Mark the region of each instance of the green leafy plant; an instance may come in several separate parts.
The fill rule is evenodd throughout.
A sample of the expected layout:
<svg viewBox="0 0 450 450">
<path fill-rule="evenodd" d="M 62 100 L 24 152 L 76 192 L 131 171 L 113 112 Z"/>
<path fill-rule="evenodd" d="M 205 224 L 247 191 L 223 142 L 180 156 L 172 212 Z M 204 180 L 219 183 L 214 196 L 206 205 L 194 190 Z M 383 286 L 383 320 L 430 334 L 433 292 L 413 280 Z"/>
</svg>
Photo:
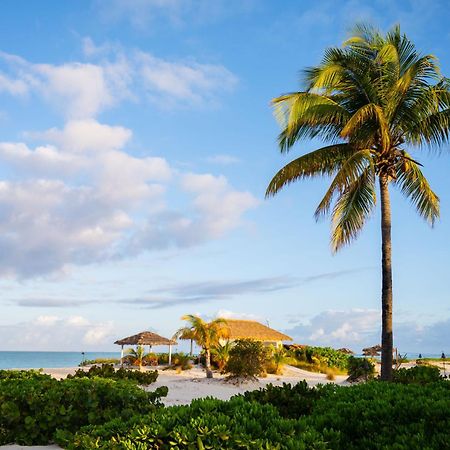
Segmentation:
<svg viewBox="0 0 450 450">
<path fill-rule="evenodd" d="M 258 341 L 250 340 L 237 340 L 230 352 L 229 359 L 225 367 L 225 371 L 231 375 L 231 377 L 248 378 L 254 378 L 264 372 L 264 366 L 267 359 L 267 352 L 262 343 Z"/>
<path fill-rule="evenodd" d="M 220 372 L 223 372 L 226 365 L 229 359 L 230 355 L 230 351 L 233 346 L 233 342 L 227 341 L 223 344 L 218 344 L 211 350 L 213 362 L 217 364 L 217 366 Z"/>
<path fill-rule="evenodd" d="M 0 370 L 0 380 L 47 380 L 52 378 L 50 375 L 42 373 L 42 369 L 40 370 L 29 369 L 27 370 Z"/>
<path fill-rule="evenodd" d="M 370 360 L 366 358 L 361 358 L 350 356 L 348 360 L 348 375 L 349 373 L 348 381 L 353 382 L 362 381 L 366 381 L 375 377 L 375 367 L 374 363 Z"/>
<path fill-rule="evenodd" d="M 0 444 L 7 444 L 13 442 L 23 445 L 41 445 L 49 443 L 55 438 L 55 434 L 58 429 L 64 430 L 66 434 L 74 433 L 82 426 L 92 424 L 101 424 L 114 418 L 126 419 L 136 414 L 143 414 L 151 412 L 159 403 L 159 399 L 167 393 L 167 388 L 160 388 L 153 392 L 147 392 L 140 388 L 134 383 L 127 381 L 117 381 L 101 378 L 85 379 L 71 379 L 58 381 L 54 379 L 9 379 L 0 381 Z"/>
<path fill-rule="evenodd" d="M 96 377 L 113 379 L 114 380 L 127 380 L 132 381 L 140 385 L 148 385 L 154 383 L 157 379 L 158 375 L 158 371 L 147 371 L 143 372 L 139 371 L 122 368 L 116 370 L 112 364 L 104 364 L 100 366 L 93 366 L 87 371 L 79 368 L 74 374 L 70 374 L 66 377 L 69 379 L 74 378 L 94 378 Z"/>
<path fill-rule="evenodd" d="M 90 365 L 109 364 L 118 364 L 120 363 L 120 359 L 114 358 L 97 358 L 95 359 L 89 360 L 85 360 L 80 363 L 79 366 L 83 367 L 84 366 Z"/>
<path fill-rule="evenodd" d="M 436 382 L 442 380 L 443 378 L 440 373 L 439 368 L 434 366 L 423 365 L 421 366 L 415 366 L 408 369 L 404 368 L 401 368 L 395 371 L 393 381 L 398 383 L 409 384 L 413 383 L 416 384 L 426 384 Z"/>
</svg>

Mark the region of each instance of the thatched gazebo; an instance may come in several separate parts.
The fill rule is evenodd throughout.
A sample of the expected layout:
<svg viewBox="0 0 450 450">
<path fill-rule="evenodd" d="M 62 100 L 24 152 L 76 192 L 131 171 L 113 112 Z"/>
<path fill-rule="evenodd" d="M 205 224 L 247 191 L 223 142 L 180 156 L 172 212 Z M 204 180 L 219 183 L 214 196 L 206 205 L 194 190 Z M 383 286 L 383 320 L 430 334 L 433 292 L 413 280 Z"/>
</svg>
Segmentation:
<svg viewBox="0 0 450 450">
<path fill-rule="evenodd" d="M 121 346 L 121 364 L 123 360 L 123 349 L 125 345 L 147 345 L 151 347 L 159 345 L 168 345 L 169 349 L 169 356 L 168 360 L 169 366 L 171 363 L 172 345 L 176 345 L 177 343 L 175 340 L 166 338 L 152 332 L 146 331 L 130 336 L 116 341 L 113 343 Z"/>
<path fill-rule="evenodd" d="M 374 346 L 362 349 L 364 357 L 365 356 L 377 357 L 380 356 L 380 352 L 382 351 L 382 347 L 380 345 L 376 345 Z"/>
</svg>

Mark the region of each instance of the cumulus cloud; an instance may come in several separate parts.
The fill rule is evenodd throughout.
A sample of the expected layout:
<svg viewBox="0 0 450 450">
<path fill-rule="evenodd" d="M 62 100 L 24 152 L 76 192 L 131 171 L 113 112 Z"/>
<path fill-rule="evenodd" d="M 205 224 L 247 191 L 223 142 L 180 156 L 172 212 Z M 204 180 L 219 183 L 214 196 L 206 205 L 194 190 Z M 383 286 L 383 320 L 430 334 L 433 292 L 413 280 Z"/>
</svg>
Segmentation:
<svg viewBox="0 0 450 450">
<path fill-rule="evenodd" d="M 0 274 L 13 277 L 29 277 L 61 270 L 72 264 L 87 264 L 134 255 L 147 250 L 161 250 L 170 247 L 187 247 L 220 237 L 241 225 L 241 216 L 258 203 L 251 193 L 235 190 L 224 177 L 207 174 L 178 174 L 182 186 L 173 185 L 175 189 L 187 192 L 190 201 L 182 211 L 170 207 L 164 193 L 173 183 L 173 170 L 164 158 L 150 156 L 138 158 L 127 153 L 123 148 L 131 137 L 131 131 L 123 127 L 101 124 L 92 119 L 69 121 L 62 130 L 55 128 L 39 133 L 28 134 L 32 138 L 51 142 L 33 148 L 24 142 L 0 142 L 0 160 L 4 167 L 13 169 L 13 176 L 0 182 Z"/>
<path fill-rule="evenodd" d="M 36 93 L 62 113 L 67 120 L 79 120 L 95 118 L 103 111 L 114 106 L 127 99 L 137 102 L 147 99 L 164 108 L 180 106 L 202 106 L 216 103 L 219 96 L 234 89 L 238 81 L 236 76 L 225 67 L 219 64 L 210 64 L 188 59 L 177 61 L 170 61 L 145 52 L 134 50 L 125 50 L 107 43 L 98 46 L 89 38 L 84 38 L 83 43 L 83 51 L 89 62 L 68 62 L 60 65 L 45 63 L 32 63 L 18 56 L 0 52 L 0 91 L 15 95 L 23 95 L 29 92 Z"/>
<path fill-rule="evenodd" d="M 0 325 L 0 341 L 2 344 L 2 348 L 10 350 L 27 350 L 32 347 L 36 351 L 56 350 L 73 351 L 82 351 L 97 350 L 101 348 L 109 347 L 116 337 L 115 326 L 114 321 L 94 322 L 82 316 L 76 316 L 62 317 L 54 315 L 41 315 L 29 321 L 8 325 Z"/>
<path fill-rule="evenodd" d="M 307 320 L 300 321 L 296 326 L 285 330 L 287 334 L 291 335 L 297 343 L 312 345 L 330 346 L 335 348 L 348 347 L 359 353 L 363 348 L 381 343 L 381 311 L 370 309 L 352 309 L 350 310 L 326 310 Z M 450 341 L 450 318 L 430 324 L 420 324 L 416 322 L 394 322 L 394 344 L 402 352 L 430 353 L 437 354 L 446 349 L 445 347 Z"/>
</svg>

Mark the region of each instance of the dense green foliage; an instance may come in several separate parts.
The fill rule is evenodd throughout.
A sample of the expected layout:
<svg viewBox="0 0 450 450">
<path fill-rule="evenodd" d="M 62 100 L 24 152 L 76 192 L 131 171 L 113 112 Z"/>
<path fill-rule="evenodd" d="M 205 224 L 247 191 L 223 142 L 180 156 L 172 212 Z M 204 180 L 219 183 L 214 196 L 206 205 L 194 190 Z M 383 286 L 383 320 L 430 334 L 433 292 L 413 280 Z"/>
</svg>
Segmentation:
<svg viewBox="0 0 450 450">
<path fill-rule="evenodd" d="M 303 369 L 318 372 L 326 373 L 330 369 L 336 369 L 340 372 L 345 372 L 348 367 L 348 361 L 349 355 L 338 350 L 328 347 L 300 346 L 292 346 L 288 353 L 292 357 L 290 364 Z"/>
<path fill-rule="evenodd" d="M 167 394 L 167 388 L 160 388 L 154 392 L 146 392 L 130 381 L 117 381 L 106 379 L 97 378 L 93 379 L 72 379 L 58 381 L 54 379 L 9 379 L 0 381 L 0 444 L 7 444 L 13 442 L 24 445 L 46 444 L 54 439 L 57 430 L 62 430 L 66 433 L 76 432 L 82 426 L 92 424 L 102 424 L 107 421 L 116 418 L 126 419 L 135 414 L 144 414 L 154 410 L 160 397 Z"/>
<path fill-rule="evenodd" d="M 365 450 L 386 449 L 404 450 L 447 449 L 450 426 L 450 383 L 443 381 L 422 386 L 418 385 L 389 384 L 373 381 L 350 387 L 331 385 L 310 388 L 304 383 L 294 386 L 273 387 L 235 397 L 227 402 L 212 399 L 196 400 L 189 406 L 180 406 L 155 410 L 149 414 L 132 417 L 129 421 L 113 420 L 101 426 L 91 426 L 81 429 L 69 444 L 69 448 L 86 449 L 142 449 L 146 448 L 165 449 L 307 449 Z M 60 440 L 60 444 L 67 445 L 68 441 Z"/>
<path fill-rule="evenodd" d="M 94 365 L 87 371 L 79 369 L 72 375 L 67 376 L 68 379 L 75 378 L 92 378 L 96 377 L 107 378 L 115 380 L 128 380 L 133 381 L 141 385 L 148 385 L 155 382 L 158 376 L 158 371 L 142 371 L 144 372 L 122 368 L 116 370 L 112 364 L 104 364 L 100 366 Z"/>
<path fill-rule="evenodd" d="M 439 368 L 434 366 L 429 366 L 425 365 L 423 366 L 416 366 L 408 369 L 404 368 L 401 368 L 395 371 L 394 372 L 394 381 L 405 384 L 415 383 L 418 384 L 426 384 L 438 381 L 442 379 Z"/>
<path fill-rule="evenodd" d="M 27 370 L 0 370 L 0 380 L 19 379 L 27 379 L 44 380 L 53 378 L 50 375 L 42 373 L 42 371 L 32 369 Z"/>
<path fill-rule="evenodd" d="M 375 377 L 375 366 L 373 362 L 369 359 L 350 356 L 348 359 L 348 367 L 349 381 L 366 381 Z"/>
<path fill-rule="evenodd" d="M 259 375 L 264 372 L 264 366 L 267 359 L 267 352 L 262 343 L 258 341 L 244 339 L 242 340 L 237 340 L 229 352 L 229 358 L 225 367 L 225 371 L 235 377 L 254 377 Z"/>
<path fill-rule="evenodd" d="M 327 449 L 319 432 L 304 430 L 298 421 L 281 418 L 274 406 L 245 401 L 243 398 L 235 398 L 227 402 L 212 399 L 194 400 L 191 405 L 160 409 L 144 417 L 135 417 L 127 423 L 116 421 L 108 423 L 101 427 L 88 427 L 80 431 L 75 437 L 74 443 L 68 448 L 87 449 L 142 449 L 146 448 L 165 449 L 266 449 Z"/>
<path fill-rule="evenodd" d="M 95 365 L 104 364 L 118 364 L 120 363 L 120 359 L 112 358 L 95 358 L 97 359 L 89 360 L 85 360 L 80 363 L 79 366 Z"/>
<path fill-rule="evenodd" d="M 283 383 L 282 387 L 269 384 L 263 389 L 245 392 L 242 396 L 249 401 L 255 401 L 262 404 L 270 404 L 276 407 L 282 417 L 297 418 L 311 413 L 314 405 L 317 401 L 327 390 L 336 388 L 330 384 L 324 386 L 320 385 L 317 387 L 309 388 L 307 382 L 304 380 L 294 385 Z"/>
</svg>

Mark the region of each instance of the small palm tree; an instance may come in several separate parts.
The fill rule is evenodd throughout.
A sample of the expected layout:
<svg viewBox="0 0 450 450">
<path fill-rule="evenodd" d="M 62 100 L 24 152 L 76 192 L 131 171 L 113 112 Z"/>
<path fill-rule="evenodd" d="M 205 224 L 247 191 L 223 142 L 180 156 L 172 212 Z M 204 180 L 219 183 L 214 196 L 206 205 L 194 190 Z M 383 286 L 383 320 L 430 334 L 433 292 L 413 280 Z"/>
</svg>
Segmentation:
<svg viewBox="0 0 450 450">
<path fill-rule="evenodd" d="M 272 361 L 275 365 L 275 373 L 278 374 L 282 374 L 284 364 L 287 362 L 288 358 L 287 354 L 284 348 L 282 347 L 278 347 L 273 349 L 271 356 Z"/>
<path fill-rule="evenodd" d="M 219 343 L 219 344 L 214 347 L 213 347 L 211 351 L 214 356 L 214 358 L 217 363 L 218 367 L 221 372 L 223 371 L 225 366 L 229 359 L 230 353 L 231 347 L 232 349 L 232 343 L 229 341 L 227 341 L 223 344 Z"/>
<path fill-rule="evenodd" d="M 228 338 L 229 332 L 226 319 L 218 318 L 210 322 L 206 322 L 198 316 L 192 315 L 185 315 L 180 319 L 187 321 L 189 325 L 179 330 L 175 335 L 178 336 L 185 335 L 192 336 L 194 341 L 204 350 L 206 358 L 206 374 L 207 378 L 212 378 L 213 374 L 211 368 L 211 349 L 219 344 L 221 338 Z"/>
<path fill-rule="evenodd" d="M 138 345 L 136 348 L 132 348 L 128 350 L 128 355 L 129 355 L 131 359 L 132 365 L 139 366 L 139 367 L 141 371 L 142 367 L 143 361 L 146 355 L 144 347 L 142 345 Z"/>
<path fill-rule="evenodd" d="M 267 189 L 266 196 L 272 196 L 294 181 L 323 176 L 333 177 L 330 187 L 316 209 L 316 220 L 329 212 L 332 218 L 332 250 L 336 251 L 356 238 L 373 211 L 377 202 L 376 185 L 378 180 L 381 209 L 382 263 L 382 358 L 381 379 L 392 380 L 393 348 L 392 309 L 393 299 L 391 249 L 391 211 L 389 187 L 394 186 L 409 199 L 420 215 L 432 225 L 439 216 L 439 200 L 421 170 L 421 164 L 411 156 L 411 150 L 438 147 L 450 139 L 450 81 L 441 75 L 437 59 L 432 55 L 420 55 L 411 41 L 396 26 L 384 36 L 370 26 L 356 26 L 354 34 L 341 48 L 328 48 L 320 65 L 304 71 L 304 90 L 281 96 L 273 100 L 275 112 L 283 127 L 278 141 L 282 153 L 287 152 L 302 138 L 320 138 L 329 145 L 297 158 L 285 166 L 274 176 Z"/>
</svg>

